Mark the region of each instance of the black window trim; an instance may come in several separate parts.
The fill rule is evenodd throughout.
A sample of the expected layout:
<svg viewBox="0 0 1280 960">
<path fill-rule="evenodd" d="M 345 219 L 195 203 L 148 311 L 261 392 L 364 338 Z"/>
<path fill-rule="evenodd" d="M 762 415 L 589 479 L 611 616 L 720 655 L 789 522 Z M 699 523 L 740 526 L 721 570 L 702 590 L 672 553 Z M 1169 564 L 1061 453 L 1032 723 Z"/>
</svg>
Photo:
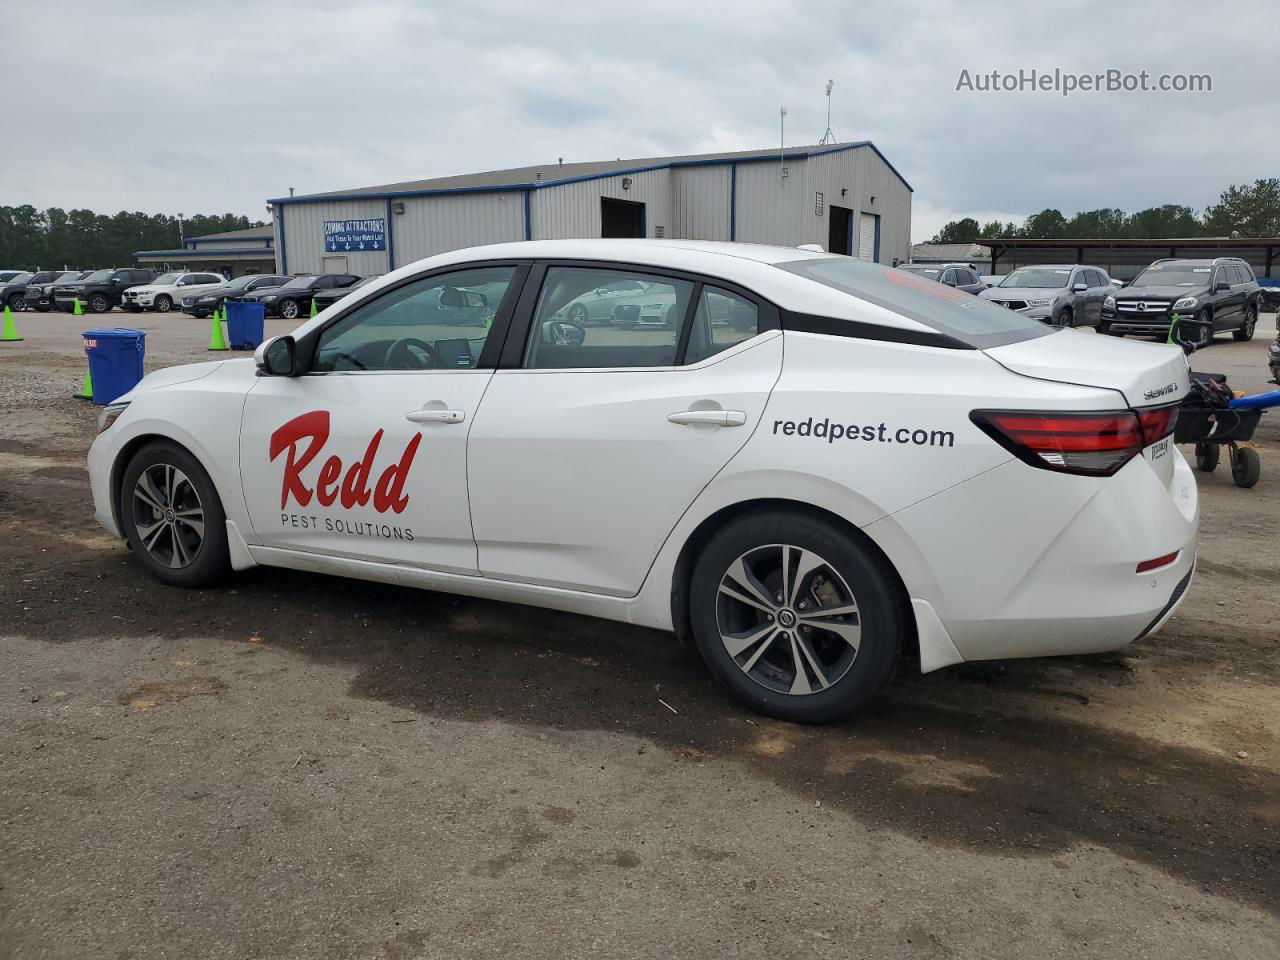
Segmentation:
<svg viewBox="0 0 1280 960">
<path fill-rule="evenodd" d="M 674 362 L 662 369 L 680 369 L 686 367 L 685 358 L 694 314 L 703 285 L 717 287 L 751 302 L 757 307 L 757 335 L 782 328 L 781 311 L 775 304 L 756 293 L 724 278 L 656 265 L 620 261 L 566 258 L 545 258 L 535 261 L 516 309 L 513 321 L 506 332 L 498 370 L 534 370 L 571 372 L 576 369 L 597 369 L 622 371 L 652 369 L 645 367 L 562 368 L 524 367 L 523 362 L 534 316 L 548 269 L 557 267 L 620 271 L 691 283 L 693 289 L 682 320 Z"/>
<path fill-rule="evenodd" d="M 298 338 L 295 348 L 299 368 L 304 371 L 303 376 L 324 376 L 335 372 L 312 369 L 319 340 L 323 332 L 358 310 L 412 284 L 439 276 L 466 270 L 508 266 L 516 268 L 507 289 L 492 322 L 478 361 L 474 367 L 448 371 L 427 370 L 421 371 L 396 371 L 405 373 L 466 372 L 495 369 L 511 322 L 511 317 L 527 280 L 531 261 L 525 258 L 506 258 L 494 260 L 468 261 L 441 266 L 409 276 L 378 291 L 377 295 L 352 304 L 320 326 Z M 370 371 L 377 374 L 387 371 Z"/>
</svg>

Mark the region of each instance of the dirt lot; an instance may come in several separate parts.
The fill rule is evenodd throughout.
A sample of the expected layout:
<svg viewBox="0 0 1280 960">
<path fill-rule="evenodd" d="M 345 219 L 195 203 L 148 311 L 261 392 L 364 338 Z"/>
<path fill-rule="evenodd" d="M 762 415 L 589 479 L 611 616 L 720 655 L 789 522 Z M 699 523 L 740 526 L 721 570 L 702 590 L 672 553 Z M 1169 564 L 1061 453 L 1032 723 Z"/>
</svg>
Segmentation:
<svg viewBox="0 0 1280 960">
<path fill-rule="evenodd" d="M 182 592 L 158 586 L 92 520 L 83 462 L 97 410 L 71 398 L 83 375 L 79 319 L 20 315 L 26 342 L 0 345 L 0 393 L 9 405 L 0 435 L 0 958 L 695 957 L 1280 957 L 1280 536 L 1280 411 L 1266 417 L 1258 439 L 1264 478 L 1252 491 L 1235 488 L 1223 470 L 1204 478 L 1200 572 L 1187 601 L 1163 633 L 1115 656 L 975 664 L 901 681 L 883 708 L 848 725 L 810 730 L 742 713 L 713 686 L 694 656 L 662 634 L 543 611 L 287 572 L 256 570 L 218 591 Z M 1271 317 L 1250 345 L 1221 339 L 1194 364 L 1231 373 L 1237 388 L 1263 390 Z M 156 363 L 200 357 L 208 325 L 176 316 L 143 318 Z"/>
</svg>

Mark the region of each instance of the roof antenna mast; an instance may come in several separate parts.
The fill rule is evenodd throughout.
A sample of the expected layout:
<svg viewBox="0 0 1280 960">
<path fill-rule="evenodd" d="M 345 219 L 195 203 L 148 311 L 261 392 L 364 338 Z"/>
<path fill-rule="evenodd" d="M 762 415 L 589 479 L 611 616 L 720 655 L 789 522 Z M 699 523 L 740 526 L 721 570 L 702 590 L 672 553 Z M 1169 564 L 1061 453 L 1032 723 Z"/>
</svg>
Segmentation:
<svg viewBox="0 0 1280 960">
<path fill-rule="evenodd" d="M 836 139 L 831 128 L 831 97 L 833 85 L 833 80 L 829 79 L 826 84 L 827 110 L 827 125 L 825 133 L 819 143 L 824 145 L 830 143 L 835 143 Z"/>
</svg>

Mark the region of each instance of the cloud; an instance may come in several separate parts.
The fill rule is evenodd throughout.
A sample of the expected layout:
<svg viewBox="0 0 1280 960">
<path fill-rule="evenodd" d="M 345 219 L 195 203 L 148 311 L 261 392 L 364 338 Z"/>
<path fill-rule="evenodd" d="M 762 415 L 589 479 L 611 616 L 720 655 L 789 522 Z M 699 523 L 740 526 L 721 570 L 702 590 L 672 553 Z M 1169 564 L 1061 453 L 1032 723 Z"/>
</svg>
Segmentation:
<svg viewBox="0 0 1280 960">
<path fill-rule="evenodd" d="M 32 101 L 19 136 L 7 138 L 0 203 L 189 213 L 230 211 L 262 217 L 266 197 L 335 189 L 544 162 L 636 157 L 770 146 L 778 141 L 778 107 L 787 105 L 787 143 L 815 142 L 826 128 L 824 82 L 835 79 L 831 124 L 840 139 L 873 139 L 916 189 L 913 236 L 921 241 L 954 216 L 1016 218 L 1051 205 L 1066 212 L 1112 205 L 1131 210 L 1171 201 L 1203 208 L 1228 185 L 1273 174 L 1279 127 L 1267 122 L 1273 69 L 1265 31 L 1246 28 L 1268 20 L 1268 5 L 1244 1 L 1220 16 L 1193 2 L 1084 2 L 1054 9 L 944 2 L 913 6 L 814 0 L 774 3 L 733 0 L 532 3 L 293 0 L 196 5 L 105 0 L 51 0 L 5 16 L 3 73 L 9 103 Z M 984 93 L 955 90 L 960 73 L 1030 70 L 1090 73 L 1107 69 L 1211 74 L 1211 93 Z"/>
</svg>

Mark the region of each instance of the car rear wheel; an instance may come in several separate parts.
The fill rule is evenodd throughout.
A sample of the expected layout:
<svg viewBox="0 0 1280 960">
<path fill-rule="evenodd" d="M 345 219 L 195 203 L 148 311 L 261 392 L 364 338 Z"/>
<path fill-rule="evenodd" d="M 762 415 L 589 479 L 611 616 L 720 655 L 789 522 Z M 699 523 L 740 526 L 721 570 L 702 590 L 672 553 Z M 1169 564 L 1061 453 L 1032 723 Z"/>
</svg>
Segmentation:
<svg viewBox="0 0 1280 960">
<path fill-rule="evenodd" d="M 1251 340 L 1253 336 L 1257 321 L 1257 308 L 1252 306 L 1247 309 L 1242 326 L 1233 332 L 1233 338 L 1237 341 L 1243 342 Z"/>
<path fill-rule="evenodd" d="M 278 306 L 279 313 L 282 318 L 291 320 L 295 319 L 299 316 L 300 310 L 298 302 L 292 299 L 285 299 L 280 302 Z"/>
<path fill-rule="evenodd" d="M 110 302 L 106 296 L 102 294 L 93 294 L 88 299 L 88 305 L 90 313 L 104 313 L 110 310 Z"/>
<path fill-rule="evenodd" d="M 904 621 L 889 569 L 854 539 L 801 512 L 770 511 L 749 514 L 729 523 L 712 538 L 697 560 L 690 583 L 690 609 L 694 635 L 700 654 L 714 675 L 744 704 L 764 714 L 795 722 L 822 723 L 841 719 L 869 704 L 892 680 L 901 653 Z"/>
<path fill-rule="evenodd" d="M 215 583 L 230 570 L 224 511 L 209 475 L 190 453 L 173 443 L 162 441 L 147 444 L 131 459 L 124 472 L 120 492 L 119 513 L 130 548 L 152 575 L 166 584 L 187 587 L 200 587 Z"/>
<path fill-rule="evenodd" d="M 155 311 L 162 313 L 168 313 L 172 309 L 173 303 L 171 298 L 166 295 L 159 295 L 154 299 L 153 304 Z"/>
</svg>

